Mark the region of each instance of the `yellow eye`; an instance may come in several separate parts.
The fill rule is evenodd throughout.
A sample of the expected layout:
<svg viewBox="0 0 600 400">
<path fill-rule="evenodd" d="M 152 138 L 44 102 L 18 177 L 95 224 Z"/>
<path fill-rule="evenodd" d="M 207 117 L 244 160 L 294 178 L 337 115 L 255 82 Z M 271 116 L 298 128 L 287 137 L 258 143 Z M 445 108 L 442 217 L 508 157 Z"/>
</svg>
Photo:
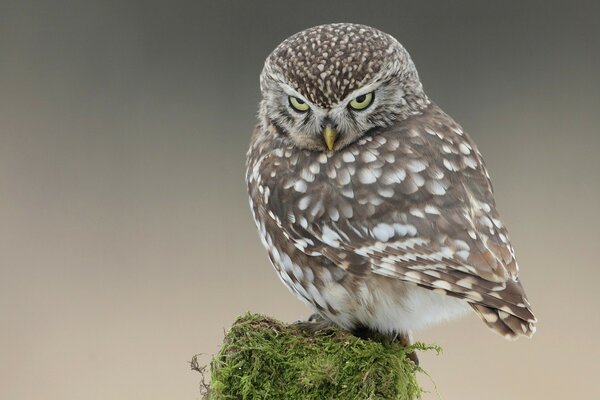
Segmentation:
<svg viewBox="0 0 600 400">
<path fill-rule="evenodd" d="M 298 98 L 293 96 L 289 96 L 289 102 L 292 107 L 296 110 L 300 112 L 305 112 L 309 110 L 309 105 L 305 102 L 302 100 Z"/>
<path fill-rule="evenodd" d="M 363 110 L 365 109 L 372 103 L 373 99 L 373 92 L 371 92 L 359 96 L 353 99 L 349 104 L 350 107 L 355 110 Z"/>
</svg>

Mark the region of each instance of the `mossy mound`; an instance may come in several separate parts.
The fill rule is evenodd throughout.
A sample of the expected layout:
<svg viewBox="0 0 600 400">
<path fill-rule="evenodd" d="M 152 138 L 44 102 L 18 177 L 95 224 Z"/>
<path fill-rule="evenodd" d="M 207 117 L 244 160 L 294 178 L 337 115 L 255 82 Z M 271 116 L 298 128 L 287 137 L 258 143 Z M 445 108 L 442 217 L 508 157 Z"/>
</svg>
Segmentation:
<svg viewBox="0 0 600 400">
<path fill-rule="evenodd" d="M 410 400 L 419 398 L 422 392 L 415 375 L 420 369 L 405 355 L 416 349 L 425 349 L 430 347 L 419 344 L 404 348 L 400 343 L 384 343 L 361 339 L 339 329 L 330 329 L 316 333 L 306 332 L 293 325 L 287 325 L 270 318 L 253 314 L 247 314 L 238 318 L 227 334 L 220 351 L 211 361 L 211 384 L 206 399 L 213 400 L 235 399 L 240 400 L 326 400 L 330 399 L 361 400 Z"/>
</svg>

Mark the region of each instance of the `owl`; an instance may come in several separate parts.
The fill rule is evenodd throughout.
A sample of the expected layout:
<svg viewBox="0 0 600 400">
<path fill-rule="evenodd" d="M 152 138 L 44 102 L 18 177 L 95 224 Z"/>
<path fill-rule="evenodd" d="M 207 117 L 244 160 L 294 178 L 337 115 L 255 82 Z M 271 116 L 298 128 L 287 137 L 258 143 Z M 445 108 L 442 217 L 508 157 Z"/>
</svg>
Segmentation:
<svg viewBox="0 0 600 400">
<path fill-rule="evenodd" d="M 368 26 L 342 23 L 313 27 L 287 38 L 267 57 L 260 78 L 261 98 L 258 121 L 248 150 L 246 179 L 252 213 L 268 255 L 283 284 L 325 320 L 354 333 L 365 329 L 409 342 L 414 332 L 473 311 L 491 329 L 508 339 L 533 335 L 537 324 L 519 278 L 519 269 L 509 237 L 497 211 L 490 179 L 480 152 L 464 129 L 427 97 L 409 54 L 394 37 Z"/>
</svg>

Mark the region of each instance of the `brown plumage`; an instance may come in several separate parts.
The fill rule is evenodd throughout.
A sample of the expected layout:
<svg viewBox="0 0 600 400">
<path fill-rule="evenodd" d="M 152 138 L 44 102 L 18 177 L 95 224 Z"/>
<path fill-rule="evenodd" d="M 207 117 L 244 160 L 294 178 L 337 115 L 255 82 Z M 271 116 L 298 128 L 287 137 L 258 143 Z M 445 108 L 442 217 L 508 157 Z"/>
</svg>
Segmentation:
<svg viewBox="0 0 600 400">
<path fill-rule="evenodd" d="M 409 55 L 393 37 L 363 25 L 333 24 L 309 29 L 283 42 L 268 58 L 261 79 L 262 98 L 259 122 L 252 137 L 247 164 L 247 180 L 252 212 L 271 261 L 288 288 L 325 318 L 348 330 L 364 327 L 390 335 L 406 334 L 473 309 L 490 328 L 508 338 L 534 334 L 536 322 L 518 277 L 518 266 L 506 229 L 500 221 L 489 178 L 479 150 L 459 125 L 426 97 Z M 335 131 L 335 144 L 330 151 L 323 137 L 326 128 Z M 291 96 L 308 105 L 308 110 L 296 110 L 287 100 Z M 362 107 L 368 92 L 372 102 L 363 108 L 354 107 L 353 98 Z M 328 73 L 320 77 L 318 64 Z"/>
</svg>

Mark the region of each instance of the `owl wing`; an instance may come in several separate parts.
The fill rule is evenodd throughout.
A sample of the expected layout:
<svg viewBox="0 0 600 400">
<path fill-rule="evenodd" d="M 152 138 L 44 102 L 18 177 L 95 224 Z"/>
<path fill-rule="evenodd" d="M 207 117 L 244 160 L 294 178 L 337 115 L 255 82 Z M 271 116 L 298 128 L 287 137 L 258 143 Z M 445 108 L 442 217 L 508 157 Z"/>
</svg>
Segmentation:
<svg viewBox="0 0 600 400">
<path fill-rule="evenodd" d="M 501 243 L 495 237 L 498 233 L 489 231 L 473 230 L 473 225 L 481 229 L 480 223 L 465 216 L 467 210 L 459 207 L 452 210 L 440 210 L 440 214 L 428 214 L 425 210 L 413 209 L 413 217 L 401 222 L 379 223 L 365 230 L 347 225 L 336 230 L 326 227 L 317 237 L 327 245 L 320 249 L 323 255 L 351 273 L 362 274 L 367 268 L 373 273 L 408 282 L 442 294 L 460 298 L 469 302 L 482 319 L 495 330 L 507 337 L 514 337 L 520 334 L 530 335 L 534 328 L 535 320 L 516 273 L 517 265 L 510 245 Z M 430 236 L 420 233 L 440 229 L 450 221 L 454 231 L 450 234 L 442 233 Z M 464 225 L 458 225 L 457 220 L 462 220 Z M 367 235 L 358 235 L 359 230 Z M 469 233 L 477 233 L 471 237 Z"/>
<path fill-rule="evenodd" d="M 467 301 L 488 325 L 506 337 L 533 334 L 536 322 L 518 278 L 518 266 L 506 229 L 500 221 L 495 205 L 491 183 L 481 156 L 463 129 L 434 105 L 425 115 L 405 122 L 385 133 L 358 143 L 360 151 L 349 150 L 324 164 L 300 156 L 291 158 L 288 183 L 282 187 L 290 193 L 275 193 L 282 188 L 273 185 L 271 196 L 282 197 L 288 194 L 289 201 L 273 204 L 272 215 L 284 236 L 292 241 L 299 250 L 310 256 L 324 257 L 350 273 L 361 275 L 372 273 L 400 280 Z M 304 181 L 311 183 L 307 192 Z"/>
<path fill-rule="evenodd" d="M 515 337 L 519 334 L 529 335 L 533 333 L 535 320 L 517 275 L 517 265 L 511 245 L 500 240 L 500 235 L 506 236 L 505 228 L 497 226 L 492 222 L 498 218 L 489 217 L 492 226 L 470 207 L 458 203 L 455 207 L 442 209 L 431 206 L 412 209 L 401 217 L 394 213 L 376 218 L 387 222 L 376 222 L 344 220 L 338 223 L 309 226 L 305 229 L 286 232 L 292 238 L 297 234 L 297 247 L 311 256 L 323 256 L 348 272 L 357 275 L 365 275 L 369 272 L 400 280 L 467 301 L 488 325 L 506 337 Z"/>
</svg>

